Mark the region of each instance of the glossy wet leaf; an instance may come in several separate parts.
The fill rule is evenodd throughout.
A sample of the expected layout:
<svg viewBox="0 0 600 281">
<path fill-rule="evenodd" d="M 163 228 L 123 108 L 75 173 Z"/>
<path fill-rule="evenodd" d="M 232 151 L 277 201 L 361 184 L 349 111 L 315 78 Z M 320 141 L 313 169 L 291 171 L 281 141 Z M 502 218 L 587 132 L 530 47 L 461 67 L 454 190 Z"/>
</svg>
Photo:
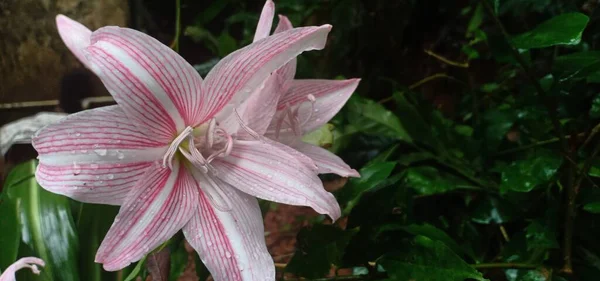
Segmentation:
<svg viewBox="0 0 600 281">
<path fill-rule="evenodd" d="M 392 224 L 390 225 L 384 225 L 378 230 L 378 234 L 385 233 L 383 232 L 402 230 L 411 234 L 424 236 L 430 239 L 442 242 L 453 251 L 456 253 L 462 253 L 463 251 L 456 241 L 452 238 L 446 233 L 442 230 L 432 225 L 428 224 L 418 224 L 404 225 Z"/>
<path fill-rule="evenodd" d="M 374 101 L 354 95 L 347 103 L 348 111 L 349 112 L 348 116 L 350 124 L 355 130 L 369 134 L 372 134 L 396 138 L 410 143 L 412 140 L 400 121 L 397 116 L 380 104 Z"/>
<path fill-rule="evenodd" d="M 19 223 L 17 210 L 18 206 L 16 201 L 9 200 L 6 187 L 0 195 L 0 228 L 3 232 L 0 236 L 0 258 L 0 270 L 4 270 L 14 262 L 17 260 L 17 256 L 21 239 L 21 234 L 20 232 L 21 228 Z"/>
<path fill-rule="evenodd" d="M 418 193 L 424 195 L 428 195 L 444 193 L 457 189 L 471 189 L 475 188 L 467 182 L 453 175 L 440 171 L 433 167 L 429 166 L 421 166 L 419 167 L 413 167 L 405 170 L 405 179 L 404 181 L 407 186 L 413 189 Z"/>
<path fill-rule="evenodd" d="M 513 269 L 505 270 L 505 274 L 507 281 L 545 281 L 550 280 L 550 275 L 551 277 L 552 272 L 546 269 L 525 270 Z"/>
<path fill-rule="evenodd" d="M 387 272 L 391 280 L 405 281 L 406 280 L 462 280 L 468 279 L 479 280 L 486 280 L 481 273 L 476 270 L 464 261 L 442 242 L 432 240 L 423 236 L 417 236 L 404 250 L 389 254 L 383 256 L 378 262 Z"/>
<path fill-rule="evenodd" d="M 507 191 L 528 192 L 541 185 L 549 182 L 555 175 L 563 160 L 560 154 L 553 152 L 541 151 L 538 153 L 533 154 L 528 158 L 515 161 L 503 169 L 501 177 L 501 191 Z"/>
<path fill-rule="evenodd" d="M 351 239 L 358 231 L 358 229 L 343 230 L 334 226 L 328 225 L 315 225 L 312 227 L 303 229 L 298 233 L 296 251 L 286 268 L 286 272 L 293 273 L 306 278 L 316 278 L 321 277 L 328 273 L 332 264 L 340 265 L 346 247 Z"/>
<path fill-rule="evenodd" d="M 360 178 L 352 178 L 346 186 L 335 194 L 339 203 L 346 206 L 344 208 L 344 213 L 348 214 L 359 201 L 363 193 L 373 189 L 390 175 L 396 164 L 395 162 L 375 162 L 362 168 L 359 172 L 361 176 Z"/>
<path fill-rule="evenodd" d="M 79 256 L 81 280 L 98 281 L 109 280 L 113 279 L 118 275 L 114 272 L 108 272 L 103 269 L 101 264 L 95 262 L 95 255 L 101 243 L 113 222 L 114 219 L 119 210 L 119 206 L 114 206 L 90 204 L 76 202 L 74 210 L 74 216 L 79 238 L 80 250 Z"/>
<path fill-rule="evenodd" d="M 555 249 L 559 248 L 556 230 L 551 228 L 542 221 L 540 220 L 535 220 L 526 228 L 526 232 L 527 246 L 529 250 L 536 249 Z"/>
<path fill-rule="evenodd" d="M 75 225 L 71 213 L 71 207 L 68 198 L 48 192 L 38 185 L 34 177 L 37 162 L 32 160 L 16 166 L 8 176 L 4 188 L 9 201 L 14 202 L 18 207 L 19 221 L 21 232 L 21 241 L 22 245 L 19 249 L 19 256 L 35 256 L 44 260 L 46 264 L 40 276 L 31 277 L 35 280 L 48 280 L 75 281 L 80 280 L 79 273 L 79 260 L 78 256 L 79 244 Z M 24 272 L 17 275 L 34 276 L 29 273 Z"/>
<path fill-rule="evenodd" d="M 590 118 L 596 119 L 600 118 L 600 94 L 597 94 L 592 101 L 592 103 L 589 113 Z M 599 175 L 600 173 L 600 172 L 598 173 Z M 600 165 L 598 165 L 599 166 L 600 168 Z"/>
<path fill-rule="evenodd" d="M 540 24 L 530 31 L 523 33 L 512 38 L 512 42 L 516 48 L 523 49 L 541 48 L 559 45 L 574 45 L 580 43 L 582 34 L 589 20 L 589 19 L 586 15 L 579 13 L 566 13 L 550 19 Z"/>
<path fill-rule="evenodd" d="M 483 224 L 500 224 L 512 221 L 519 217 L 518 209 L 512 204 L 504 199 L 493 196 L 486 196 L 480 199 L 479 199 L 473 203 L 473 210 L 471 216 L 472 221 Z"/>
</svg>

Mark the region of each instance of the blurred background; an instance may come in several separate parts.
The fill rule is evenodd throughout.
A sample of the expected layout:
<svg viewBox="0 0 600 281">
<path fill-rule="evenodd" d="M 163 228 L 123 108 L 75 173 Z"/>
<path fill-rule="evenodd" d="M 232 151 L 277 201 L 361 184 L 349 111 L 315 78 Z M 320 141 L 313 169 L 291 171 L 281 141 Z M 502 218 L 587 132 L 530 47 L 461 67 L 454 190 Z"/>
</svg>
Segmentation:
<svg viewBox="0 0 600 281">
<path fill-rule="evenodd" d="M 326 49 L 305 53 L 298 58 L 297 78 L 341 79 L 359 78 L 363 79 L 354 95 L 326 130 L 333 138 L 321 143 L 362 173 L 362 179 L 350 180 L 323 175 L 327 190 L 334 191 L 346 215 L 335 230 L 305 226 L 321 225 L 326 219 L 305 208 L 264 204 L 267 243 L 276 263 L 293 277 L 326 278 L 335 274 L 357 276 L 356 280 L 402 279 L 421 275 L 423 280 L 443 280 L 444 273 L 454 280 L 483 280 L 480 274 L 491 280 L 596 280 L 600 273 L 600 235 L 599 142 L 600 99 L 599 4 L 598 0 L 452 0 L 276 0 L 276 13 L 288 16 L 294 26 L 333 24 Z M 63 44 L 55 28 L 54 17 L 61 12 L 93 29 L 106 25 L 125 26 L 140 30 L 175 48 L 203 76 L 225 55 L 250 43 L 264 1 L 218 0 L 213 1 L 113 0 L 0 0 L 0 126 L 42 111 L 74 112 L 112 103 L 108 95 L 99 81 L 76 60 Z M 13 166 L 36 156 L 29 144 L 14 145 L 5 156 L 0 178 L 4 178 Z M 409 276 L 405 262 L 429 264 L 438 257 L 439 266 L 449 266 L 451 274 L 425 268 Z M 191 266 L 185 268 L 188 280 L 197 280 Z M 421 243 L 421 237 L 443 243 L 436 246 Z"/>
</svg>

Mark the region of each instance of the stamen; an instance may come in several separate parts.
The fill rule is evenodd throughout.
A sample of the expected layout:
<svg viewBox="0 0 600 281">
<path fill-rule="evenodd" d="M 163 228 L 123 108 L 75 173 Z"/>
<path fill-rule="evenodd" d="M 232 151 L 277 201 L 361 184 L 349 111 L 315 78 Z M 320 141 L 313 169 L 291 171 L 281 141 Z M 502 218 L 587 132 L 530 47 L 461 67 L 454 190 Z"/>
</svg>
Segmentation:
<svg viewBox="0 0 600 281">
<path fill-rule="evenodd" d="M 162 164 L 164 168 L 168 167 L 172 170 L 173 169 L 172 164 L 173 157 L 175 156 L 176 151 L 177 151 L 180 144 L 185 138 L 189 136 L 193 129 L 192 127 L 188 126 L 180 133 L 178 137 L 174 139 L 169 147 L 165 153 Z"/>
<path fill-rule="evenodd" d="M 210 121 L 206 135 L 206 139 L 208 147 L 209 148 L 211 148 L 213 146 L 214 138 L 214 134 L 216 123 L 216 119 L 214 118 Z"/>
<path fill-rule="evenodd" d="M 242 119 L 237 110 L 238 109 L 234 109 L 237 119 L 241 127 L 251 136 L 256 139 L 260 139 L 260 135 L 253 130 L 245 124 L 244 123 Z"/>
<path fill-rule="evenodd" d="M 313 113 L 314 113 L 315 109 L 316 98 L 312 94 L 308 94 L 310 95 L 307 95 L 307 99 L 309 100 L 311 104 L 311 108 L 308 116 L 301 124 L 301 125 L 299 126 L 304 127 L 305 124 L 309 122 L 312 117 Z"/>
</svg>

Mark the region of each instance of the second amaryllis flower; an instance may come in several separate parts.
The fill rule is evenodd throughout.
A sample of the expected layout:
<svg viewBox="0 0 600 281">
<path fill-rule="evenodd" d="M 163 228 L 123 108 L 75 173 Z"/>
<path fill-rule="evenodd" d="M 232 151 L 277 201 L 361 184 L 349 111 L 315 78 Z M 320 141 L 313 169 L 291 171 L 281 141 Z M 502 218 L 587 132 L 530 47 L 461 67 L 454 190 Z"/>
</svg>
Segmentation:
<svg viewBox="0 0 600 281">
<path fill-rule="evenodd" d="M 264 138 L 245 123 L 237 108 L 251 97 L 262 93 L 263 82 L 270 74 L 303 51 L 323 48 L 331 26 L 296 28 L 263 39 L 235 52 L 221 60 L 203 80 L 187 62 L 171 49 L 145 34 L 127 28 L 105 27 L 92 32 L 80 24 L 63 16 L 57 16 L 57 23 L 61 37 L 78 58 L 100 78 L 119 105 L 90 110 L 72 115 L 38 132 L 33 141 L 40 161 L 35 177 L 45 189 L 85 202 L 121 205 L 121 209 L 95 257 L 108 270 L 118 270 L 138 260 L 182 229 L 188 241 L 196 250 L 216 280 L 274 280 L 274 264 L 265 247 L 262 219 L 256 197 L 283 203 L 308 206 L 335 219 L 340 216 L 339 206 L 332 195 L 324 190 L 315 172 L 318 168 L 302 154 L 287 146 Z"/>
</svg>

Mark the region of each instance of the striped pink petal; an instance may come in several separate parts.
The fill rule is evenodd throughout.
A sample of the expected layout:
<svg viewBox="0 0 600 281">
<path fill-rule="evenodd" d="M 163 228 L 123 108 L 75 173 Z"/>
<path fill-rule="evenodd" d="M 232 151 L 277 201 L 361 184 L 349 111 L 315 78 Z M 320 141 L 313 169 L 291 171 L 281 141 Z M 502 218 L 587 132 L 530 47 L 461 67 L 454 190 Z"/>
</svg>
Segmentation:
<svg viewBox="0 0 600 281">
<path fill-rule="evenodd" d="M 216 179 L 222 185 L 232 203 L 232 208 L 228 211 L 222 211 L 214 206 L 204 193 L 200 193 L 198 200 L 199 207 L 195 214 L 187 225 L 182 229 L 187 240 L 198 253 L 202 261 L 206 265 L 215 281 L 252 281 L 275 280 L 275 270 L 273 261 L 267 250 L 264 237 L 263 223 L 260 210 L 256 199 Z"/>
<path fill-rule="evenodd" d="M 332 173 L 339 175 L 343 177 L 360 177 L 360 174 L 355 170 L 348 166 L 341 158 L 329 151 L 323 148 L 299 141 L 298 141 L 291 145 L 292 147 L 313 160 L 316 165 L 317 165 L 319 174 Z"/>
<path fill-rule="evenodd" d="M 262 10 L 257 27 L 255 33 L 253 41 L 254 42 L 267 37 L 270 33 L 272 25 L 274 14 L 275 6 L 272 0 L 267 0 Z"/>
<path fill-rule="evenodd" d="M 331 25 L 324 25 L 319 27 L 309 27 L 293 29 L 270 36 L 234 52 L 223 59 L 210 71 L 203 83 L 203 90 L 206 95 L 201 118 L 202 122 L 214 117 L 225 105 L 230 104 L 238 108 L 265 80 L 274 71 L 304 51 L 319 49 L 324 47 L 327 35 L 331 29 Z"/>
<path fill-rule="evenodd" d="M 287 80 L 292 80 L 295 76 L 297 64 L 297 58 L 294 58 L 287 63 L 276 71 L 283 76 L 284 80 L 289 81 Z M 292 29 L 293 27 L 289 19 L 285 16 L 279 14 L 279 22 L 274 32 L 274 34 L 286 31 Z"/>
<path fill-rule="evenodd" d="M 108 233 L 102 242 L 96 256 L 96 262 L 103 263 L 106 270 L 115 271 L 123 268 L 133 262 L 137 261 L 178 232 L 189 220 L 196 211 L 198 198 L 198 187 L 195 180 L 177 160 L 172 169 L 164 168 L 158 163 L 154 164 L 133 189 L 131 194 L 124 203 Z"/>
<path fill-rule="evenodd" d="M 92 31 L 78 22 L 71 19 L 63 15 L 58 15 L 56 18 L 56 23 L 59 34 L 65 44 L 73 53 L 85 66 L 89 68 L 87 60 L 84 53 L 85 48 L 90 45 L 90 39 Z"/>
<path fill-rule="evenodd" d="M 120 107 L 117 105 L 88 110 L 62 118 L 58 123 L 50 125 L 37 132 L 33 139 L 33 145 L 39 154 L 39 163 L 36 173 L 36 178 L 42 187 L 52 192 L 65 195 L 83 202 L 120 205 L 129 191 L 133 187 L 153 161 L 162 158 L 167 145 L 156 141 L 138 131 L 137 127 L 133 125 Z"/>
<path fill-rule="evenodd" d="M 304 133 L 310 132 L 326 124 L 343 106 L 350 97 L 358 85 L 361 79 L 350 79 L 348 80 L 296 80 L 290 81 L 288 92 L 280 98 L 278 108 L 278 115 L 283 114 L 282 110 L 289 106 L 301 105 L 298 111 L 298 119 L 305 124 L 302 129 Z M 306 98 L 310 95 L 314 96 L 316 100 L 313 106 Z M 276 124 L 272 123 L 269 129 L 275 129 Z"/>
<path fill-rule="evenodd" d="M 328 215 L 335 221 L 340 215 L 340 207 L 332 194 L 324 190 L 322 183 L 315 172 L 300 161 L 293 155 L 280 148 L 265 141 L 236 141 L 229 156 L 222 158 L 217 158 L 212 162 L 219 178 L 246 193 L 266 200 L 293 205 L 309 206 L 319 213 Z"/>
<path fill-rule="evenodd" d="M 274 115 L 275 115 L 279 98 L 284 91 L 284 77 L 277 72 L 274 72 L 265 82 L 263 86 L 256 90 L 258 91 L 250 96 L 245 105 L 243 121 L 249 127 L 260 135 L 264 134 L 269 126 Z M 249 137 L 247 133 L 244 129 L 238 129 L 238 136 L 242 138 L 247 138 Z"/>
<path fill-rule="evenodd" d="M 139 128 L 160 141 L 169 142 L 177 133 L 187 126 L 194 126 L 199 124 L 199 115 L 203 100 L 201 90 L 202 79 L 192 66 L 175 52 L 152 37 L 131 29 L 115 27 L 103 27 L 92 33 L 91 41 L 92 45 L 87 48 L 88 58 L 93 70 L 100 78 L 118 103 Z"/>
<path fill-rule="evenodd" d="M 0 277 L 0 281 L 16 281 L 15 274 L 18 270 L 25 268 L 30 268 L 34 274 L 38 274 L 41 272 L 37 266 L 45 266 L 44 260 L 34 257 L 26 257 L 20 259 L 11 265 L 3 271 Z"/>
</svg>

